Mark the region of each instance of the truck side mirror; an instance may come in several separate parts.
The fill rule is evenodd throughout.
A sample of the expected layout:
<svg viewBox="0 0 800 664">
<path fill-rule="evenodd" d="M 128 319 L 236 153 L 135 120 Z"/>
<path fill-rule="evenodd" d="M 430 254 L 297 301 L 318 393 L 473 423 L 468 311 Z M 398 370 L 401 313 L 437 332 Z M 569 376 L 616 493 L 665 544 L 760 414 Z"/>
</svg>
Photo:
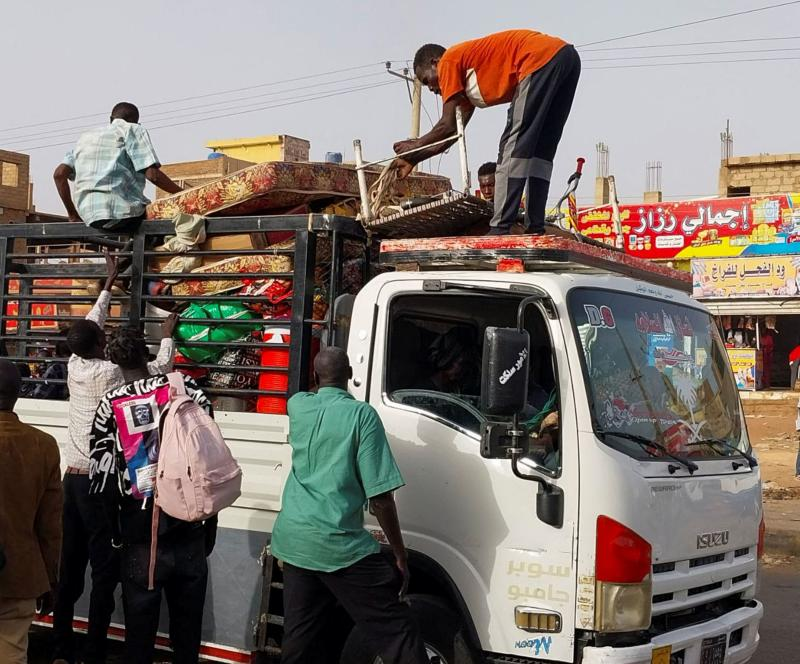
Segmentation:
<svg viewBox="0 0 800 664">
<path fill-rule="evenodd" d="M 522 411 L 527 404 L 530 354 L 530 340 L 528 332 L 514 328 L 487 327 L 485 331 L 482 361 L 481 390 L 481 410 L 485 415 L 504 416 L 512 416 Z"/>
</svg>

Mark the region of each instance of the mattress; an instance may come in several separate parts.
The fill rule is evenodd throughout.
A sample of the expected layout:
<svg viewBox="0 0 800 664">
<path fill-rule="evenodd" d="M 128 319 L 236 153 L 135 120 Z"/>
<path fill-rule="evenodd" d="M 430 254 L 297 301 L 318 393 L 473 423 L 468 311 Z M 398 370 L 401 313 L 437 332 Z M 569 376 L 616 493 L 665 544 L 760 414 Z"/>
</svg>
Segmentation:
<svg viewBox="0 0 800 664">
<path fill-rule="evenodd" d="M 153 202 L 147 208 L 147 219 L 168 219 L 180 212 L 210 216 L 239 216 L 270 213 L 275 214 L 285 213 L 293 208 L 316 201 L 357 198 L 359 194 L 356 170 L 351 166 L 323 163 L 289 162 L 263 162 L 228 175 L 214 181 Z M 434 196 L 452 189 L 447 177 L 425 174 L 414 174 L 397 183 L 392 193 L 402 197 L 415 197 Z M 367 182 L 370 186 L 380 174 L 376 171 L 367 171 Z"/>
</svg>

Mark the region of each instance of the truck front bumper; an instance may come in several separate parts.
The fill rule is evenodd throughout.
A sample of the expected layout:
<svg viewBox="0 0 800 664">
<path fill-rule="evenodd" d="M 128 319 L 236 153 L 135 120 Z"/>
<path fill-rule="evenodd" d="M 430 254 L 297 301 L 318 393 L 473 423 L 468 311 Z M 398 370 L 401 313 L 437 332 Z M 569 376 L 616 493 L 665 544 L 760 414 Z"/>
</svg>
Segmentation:
<svg viewBox="0 0 800 664">
<path fill-rule="evenodd" d="M 727 645 L 724 664 L 742 664 L 750 660 L 759 643 L 758 627 L 763 614 L 763 604 L 754 600 L 752 606 L 742 607 L 714 620 L 666 633 L 654 638 L 650 644 L 638 646 L 618 648 L 610 647 L 586 647 L 583 652 L 583 664 L 652 664 L 654 650 L 663 646 L 671 646 L 672 656 L 683 654 L 682 664 L 700 664 L 703 640 L 725 635 Z M 730 638 L 737 630 L 741 630 L 741 640 L 734 645 L 730 645 Z"/>
</svg>

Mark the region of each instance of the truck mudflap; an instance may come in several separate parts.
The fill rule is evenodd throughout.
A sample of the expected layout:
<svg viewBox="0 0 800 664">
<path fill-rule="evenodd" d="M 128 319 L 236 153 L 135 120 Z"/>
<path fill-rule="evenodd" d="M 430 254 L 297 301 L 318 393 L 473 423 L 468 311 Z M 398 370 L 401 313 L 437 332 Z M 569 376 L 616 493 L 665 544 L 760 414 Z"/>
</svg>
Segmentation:
<svg viewBox="0 0 800 664">
<path fill-rule="evenodd" d="M 653 639 L 650 644 L 623 648 L 607 647 L 586 647 L 583 652 L 583 664 L 668 664 L 672 661 L 678 661 L 684 664 L 742 664 L 750 660 L 757 648 L 759 641 L 758 627 L 763 614 L 763 604 L 752 599 L 750 605 L 732 611 L 716 619 L 663 634 Z"/>
</svg>

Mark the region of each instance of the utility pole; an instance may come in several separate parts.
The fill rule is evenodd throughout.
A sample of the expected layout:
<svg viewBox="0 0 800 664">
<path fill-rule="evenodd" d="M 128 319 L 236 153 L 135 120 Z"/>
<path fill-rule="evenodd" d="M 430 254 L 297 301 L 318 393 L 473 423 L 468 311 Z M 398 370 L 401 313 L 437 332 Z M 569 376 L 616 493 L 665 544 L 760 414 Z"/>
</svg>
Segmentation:
<svg viewBox="0 0 800 664">
<path fill-rule="evenodd" d="M 420 80 L 415 77 L 413 79 L 412 99 L 411 104 L 411 130 L 410 137 L 415 139 L 420 137 L 421 106 L 422 85 Z"/>
<path fill-rule="evenodd" d="M 409 68 L 404 68 L 402 73 L 396 72 L 391 69 L 391 62 L 387 61 L 385 64 L 387 73 L 402 79 L 412 84 L 411 99 L 411 128 L 409 138 L 414 139 L 419 138 L 420 134 L 422 83 L 415 77 L 410 76 Z M 418 167 L 416 165 L 413 170 L 416 171 Z"/>
<path fill-rule="evenodd" d="M 616 248 L 621 249 L 624 245 L 623 233 L 621 223 L 621 216 L 619 208 L 619 203 L 614 175 L 609 175 L 608 178 L 610 197 L 610 201 L 612 208 L 612 219 L 615 236 L 615 244 Z"/>
</svg>

